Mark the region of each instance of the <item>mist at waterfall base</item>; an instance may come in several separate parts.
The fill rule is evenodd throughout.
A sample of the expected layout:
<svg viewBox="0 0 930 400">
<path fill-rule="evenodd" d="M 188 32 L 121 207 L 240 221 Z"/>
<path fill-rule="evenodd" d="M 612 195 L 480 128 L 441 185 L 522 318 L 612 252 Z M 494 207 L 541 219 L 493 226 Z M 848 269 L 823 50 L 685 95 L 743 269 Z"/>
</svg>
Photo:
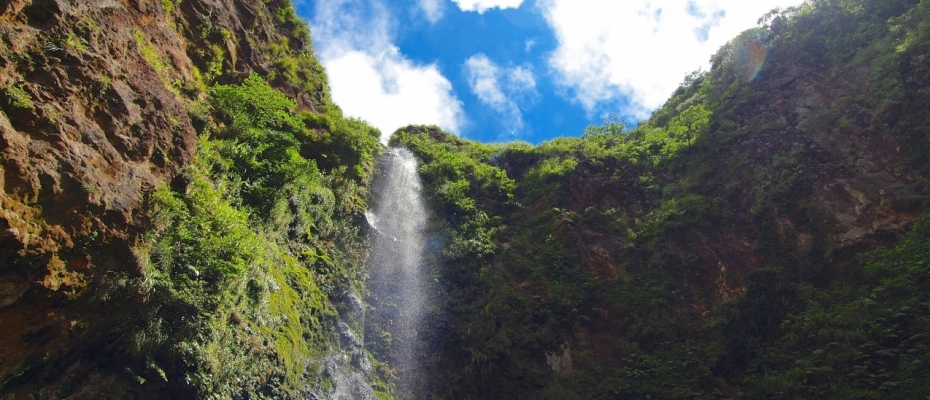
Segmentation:
<svg viewBox="0 0 930 400">
<path fill-rule="evenodd" d="M 408 149 L 389 149 L 379 160 L 379 173 L 374 182 L 373 210 L 365 214 L 372 231 L 369 288 L 371 292 L 368 302 L 373 310 L 367 317 L 366 343 L 372 343 L 369 350 L 387 357 L 396 375 L 396 396 L 401 399 L 424 398 L 423 389 L 428 387 L 423 369 L 424 340 L 421 336 L 426 306 L 429 300 L 425 277 L 429 272 L 425 264 L 428 215 L 422 196 L 422 187 L 417 169 L 417 160 Z"/>
</svg>

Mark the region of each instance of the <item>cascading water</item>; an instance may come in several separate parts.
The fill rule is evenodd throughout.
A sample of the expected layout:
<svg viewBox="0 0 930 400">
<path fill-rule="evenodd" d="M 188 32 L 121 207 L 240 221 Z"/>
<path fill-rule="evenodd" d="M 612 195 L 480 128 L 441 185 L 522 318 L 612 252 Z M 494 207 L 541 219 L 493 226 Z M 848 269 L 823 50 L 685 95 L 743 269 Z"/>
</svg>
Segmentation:
<svg viewBox="0 0 930 400">
<path fill-rule="evenodd" d="M 424 308 L 427 303 L 423 266 L 427 221 L 427 212 L 422 196 L 422 190 L 415 157 L 408 149 L 390 149 L 380 160 L 380 176 L 376 179 L 374 187 L 375 198 L 373 211 L 366 213 L 367 220 L 373 229 L 370 265 L 371 276 L 370 283 L 374 313 L 367 336 L 374 334 L 380 337 L 389 337 L 382 350 L 386 353 L 397 376 L 396 389 L 399 398 L 413 398 L 418 389 L 425 387 L 420 363 L 422 338 L 418 334 L 421 329 Z"/>
</svg>

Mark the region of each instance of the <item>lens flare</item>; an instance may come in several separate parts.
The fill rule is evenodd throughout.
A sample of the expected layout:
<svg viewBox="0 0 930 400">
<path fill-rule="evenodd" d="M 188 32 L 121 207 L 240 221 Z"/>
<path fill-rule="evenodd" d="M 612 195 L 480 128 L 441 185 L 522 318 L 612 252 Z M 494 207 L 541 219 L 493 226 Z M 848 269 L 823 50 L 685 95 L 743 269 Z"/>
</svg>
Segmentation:
<svg viewBox="0 0 930 400">
<path fill-rule="evenodd" d="M 743 34 L 735 40 L 737 60 L 738 64 L 742 70 L 745 80 L 750 81 L 754 80 L 764 66 L 768 50 L 767 46 L 758 38 L 748 34 Z"/>
</svg>

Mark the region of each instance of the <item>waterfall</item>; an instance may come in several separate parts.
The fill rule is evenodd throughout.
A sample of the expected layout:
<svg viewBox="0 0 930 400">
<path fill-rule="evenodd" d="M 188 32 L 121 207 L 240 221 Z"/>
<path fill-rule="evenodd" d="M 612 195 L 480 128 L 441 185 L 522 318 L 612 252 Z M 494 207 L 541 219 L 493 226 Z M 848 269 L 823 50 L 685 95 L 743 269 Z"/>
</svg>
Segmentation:
<svg viewBox="0 0 930 400">
<path fill-rule="evenodd" d="M 381 350 L 389 359 L 397 377 L 396 386 L 398 398 L 415 398 L 419 388 L 425 387 L 420 359 L 422 354 L 420 333 L 424 308 L 427 303 L 424 276 L 427 272 L 423 265 L 426 234 L 427 213 L 422 196 L 422 187 L 417 169 L 417 160 L 408 149 L 391 149 L 379 159 L 380 174 L 374 183 L 374 209 L 365 215 L 372 229 L 372 241 L 370 267 L 371 304 L 374 308 L 374 315 L 366 336 L 367 342 L 380 341 Z"/>
</svg>

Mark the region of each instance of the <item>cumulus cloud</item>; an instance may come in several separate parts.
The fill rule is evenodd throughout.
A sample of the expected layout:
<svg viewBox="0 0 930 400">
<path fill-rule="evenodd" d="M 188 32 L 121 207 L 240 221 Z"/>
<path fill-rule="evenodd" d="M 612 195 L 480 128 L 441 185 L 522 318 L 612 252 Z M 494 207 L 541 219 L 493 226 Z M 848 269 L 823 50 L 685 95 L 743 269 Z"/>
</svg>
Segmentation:
<svg viewBox="0 0 930 400">
<path fill-rule="evenodd" d="M 464 73 L 472 91 L 482 103 L 490 107 L 502 115 L 505 127 L 513 132 L 522 129 L 524 124 L 518 101 L 529 101 L 536 95 L 536 82 L 533 73 L 528 67 L 520 66 L 505 68 L 500 67 L 483 54 L 479 53 L 466 60 L 464 67 Z"/>
<path fill-rule="evenodd" d="M 393 51 L 371 54 L 362 51 L 352 50 L 343 53 L 336 57 L 326 59 L 325 63 L 331 83 L 333 98 L 346 114 L 363 118 L 382 131 L 382 141 L 386 141 L 391 133 L 398 128 L 411 124 L 434 124 L 457 133 L 461 123 L 462 105 L 452 94 L 452 84 L 433 66 L 418 66 Z"/>
<path fill-rule="evenodd" d="M 617 99 L 628 99 L 620 106 L 623 114 L 636 118 L 643 118 L 666 101 L 688 72 L 708 66 L 710 56 L 729 40 L 744 30 L 754 27 L 761 16 L 773 8 L 799 5 L 803 0 L 669 0 L 661 1 L 571 0 L 541 0 L 540 5 L 557 38 L 558 46 L 548 61 L 557 75 L 558 83 L 567 90 L 569 96 L 591 112 L 600 112 L 618 107 Z"/>
<path fill-rule="evenodd" d="M 511 8 L 518 8 L 523 2 L 523 0 L 451 0 L 455 2 L 462 11 L 474 11 L 481 14 L 489 9 L 496 8 L 502 9 Z"/>
<path fill-rule="evenodd" d="M 398 128 L 411 124 L 434 124 L 457 134 L 464 121 L 462 103 L 456 98 L 451 84 L 435 64 L 417 64 L 405 57 L 393 43 L 390 13 L 379 0 L 333 0 L 317 2 L 312 26 L 319 56 L 327 71 L 334 101 L 341 107 L 346 115 L 362 118 L 381 130 L 383 142 Z"/>
</svg>

